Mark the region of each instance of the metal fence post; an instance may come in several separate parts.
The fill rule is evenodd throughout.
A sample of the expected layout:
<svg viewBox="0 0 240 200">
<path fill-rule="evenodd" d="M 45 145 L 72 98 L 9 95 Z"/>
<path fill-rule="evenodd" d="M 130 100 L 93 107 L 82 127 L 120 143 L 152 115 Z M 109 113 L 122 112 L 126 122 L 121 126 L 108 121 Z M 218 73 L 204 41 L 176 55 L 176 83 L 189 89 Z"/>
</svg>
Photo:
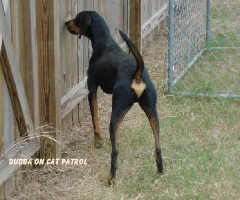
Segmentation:
<svg viewBox="0 0 240 200">
<path fill-rule="evenodd" d="M 168 26 L 168 84 L 168 92 L 171 93 L 172 93 L 173 84 L 174 74 L 174 39 L 174 14 L 175 0 L 169 0 L 169 10 L 168 12 L 169 16 L 168 21 L 169 19 Z"/>
<path fill-rule="evenodd" d="M 206 31 L 206 42 L 207 48 L 211 39 L 211 0 L 207 0 L 207 16 Z"/>
</svg>

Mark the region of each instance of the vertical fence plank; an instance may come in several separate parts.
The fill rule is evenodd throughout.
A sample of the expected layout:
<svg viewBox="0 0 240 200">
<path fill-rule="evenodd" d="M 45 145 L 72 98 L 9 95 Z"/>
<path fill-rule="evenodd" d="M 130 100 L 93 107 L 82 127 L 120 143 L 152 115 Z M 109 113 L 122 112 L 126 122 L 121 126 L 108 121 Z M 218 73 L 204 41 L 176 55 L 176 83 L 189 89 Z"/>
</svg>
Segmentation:
<svg viewBox="0 0 240 200">
<path fill-rule="evenodd" d="M 14 143 L 15 140 L 14 135 L 14 116 L 12 107 L 10 97 L 9 95 L 7 86 L 5 82 L 3 84 L 3 92 L 4 90 L 3 99 L 3 111 L 4 115 L 3 122 L 3 135 L 4 147 L 4 151 L 8 150 Z"/>
<path fill-rule="evenodd" d="M 59 89 L 60 78 L 58 77 L 60 73 L 59 70 L 61 67 L 58 62 L 60 62 L 60 55 L 58 51 L 60 51 L 59 43 L 59 39 L 60 29 L 58 31 L 59 20 L 56 16 L 58 11 L 56 7 L 58 3 L 54 0 L 52 1 L 38 0 L 36 1 L 37 21 L 37 35 L 38 55 L 39 77 L 39 83 L 40 93 L 39 97 L 40 111 L 40 121 L 41 125 L 46 123 L 54 126 L 58 130 L 60 129 L 60 98 Z M 52 158 L 57 156 L 58 152 L 58 148 L 57 144 L 53 141 L 46 138 L 41 138 L 41 148 L 40 152 L 42 158 Z M 58 138 L 58 131 L 51 133 L 52 136 Z"/>
<path fill-rule="evenodd" d="M 11 12 L 11 34 L 13 46 L 15 51 L 15 55 L 17 60 L 20 60 L 20 56 L 21 49 L 25 49 L 22 47 L 20 47 L 20 33 L 19 35 L 20 28 L 24 33 L 24 29 L 21 29 L 19 21 L 21 20 L 20 17 L 20 6 L 21 2 L 17 1 L 10 1 Z M 11 188 L 13 189 L 17 188 L 20 184 L 22 179 L 22 173 L 18 173 L 18 172 L 13 176 L 12 177 L 12 184 L 15 186 Z M 14 131 L 13 129 L 14 135 L 13 133 L 15 142 L 16 141 L 20 138 L 20 134 L 19 129 L 18 129 L 16 120 L 14 120 L 13 123 Z M 8 188 L 11 187 L 11 184 L 7 183 L 5 187 L 6 193 L 5 191 L 6 195 L 11 192 Z M 25 84 L 25 88 L 26 92 L 27 92 L 28 85 Z M 39 91 L 37 87 L 32 87 L 35 88 L 35 91 Z M 39 112 L 36 114 L 39 115 Z M 36 111 L 35 107 L 34 110 L 35 111 Z M 35 119 L 34 117 L 34 121 L 36 121 Z M 19 68 L 21 67 L 19 66 L 18 66 Z M 32 2 L 35 0 L 31 1 Z"/>
<path fill-rule="evenodd" d="M 36 36 L 37 34 L 36 29 L 37 31 L 36 22 L 36 1 L 38 0 L 30 0 L 29 3 L 30 10 L 30 14 L 31 32 L 31 48 L 32 64 L 33 82 L 33 100 L 32 98 L 33 103 L 34 123 L 35 127 L 39 127 L 39 94 L 38 75 L 38 61 L 37 44 L 37 40 Z"/>
<path fill-rule="evenodd" d="M 142 45 L 141 26 L 141 14 L 142 0 L 131 0 L 130 3 L 130 37 L 131 39 L 139 50 L 141 52 Z"/>
<path fill-rule="evenodd" d="M 78 73 L 79 81 L 82 81 L 84 77 L 84 56 L 83 52 L 84 48 L 84 38 L 83 38 L 79 40 L 78 41 Z M 78 0 L 78 12 L 80 12 L 84 10 L 84 5 L 82 0 Z"/>
<path fill-rule="evenodd" d="M 146 0 L 142 0 L 141 5 L 142 3 L 142 10 L 141 15 L 142 23 L 144 24 L 147 19 L 146 14 L 147 16 L 147 7 Z"/>
<path fill-rule="evenodd" d="M 4 116 L 3 109 L 3 76 L 1 68 L 2 68 L 1 63 L 0 66 L 0 155 L 3 151 L 3 137 L 2 139 L 3 133 L 3 114 Z"/>
<path fill-rule="evenodd" d="M 64 39 L 65 43 L 65 53 L 64 78 L 64 94 L 65 94 L 71 89 L 73 84 L 72 81 L 73 66 L 74 60 L 75 59 L 74 52 L 72 47 L 74 38 L 76 37 L 68 32 L 67 31 Z M 65 1 L 65 11 L 66 19 L 68 20 L 73 18 L 72 11 L 72 0 L 67 0 L 69 1 Z M 68 127 L 72 126 L 73 120 L 73 111 L 71 111 L 64 119 L 64 127 Z"/>
<path fill-rule="evenodd" d="M 82 81 L 84 78 L 84 52 L 83 54 L 84 50 L 84 40 L 83 38 L 78 40 L 78 75 L 79 81 Z M 83 111 L 84 109 L 83 104 L 79 104 L 78 109 L 78 119 L 80 123 L 83 116 L 82 113 L 83 115 Z M 78 0 L 78 12 L 80 12 L 84 10 L 84 1 L 80 0 Z"/>
<path fill-rule="evenodd" d="M 3 136 L 4 148 L 4 152 L 5 152 L 11 148 L 15 142 L 15 132 L 14 134 L 15 129 L 14 126 L 15 124 L 13 111 L 10 98 L 8 91 L 8 89 L 6 83 L 4 83 L 3 86 L 4 90 L 3 101 L 3 111 L 4 115 L 3 122 Z M 5 195 L 6 197 L 10 195 L 13 191 L 15 188 L 15 181 L 14 176 L 11 176 L 5 183 Z"/>
<path fill-rule="evenodd" d="M 128 0 L 124 0 L 124 6 L 123 10 L 124 14 L 123 13 L 124 20 L 124 24 L 123 22 L 124 26 L 124 33 L 125 31 L 128 35 L 129 33 L 129 5 Z"/>
<path fill-rule="evenodd" d="M 11 12 L 11 34 L 12 42 L 15 52 L 16 59 L 19 60 L 20 50 L 21 50 L 20 46 L 20 42 L 19 27 L 20 25 L 19 20 L 19 14 L 20 8 L 19 10 L 20 4 L 22 2 L 16 1 L 10 1 Z M 16 141 L 20 136 L 20 134 L 18 129 L 16 125 L 17 125 L 15 120 L 15 134 L 14 136 Z M 18 67 L 20 67 L 19 65 Z"/>
<path fill-rule="evenodd" d="M 16 139 L 15 134 L 15 130 L 18 130 L 17 124 L 14 118 L 13 110 L 12 107 L 11 102 L 8 91 L 5 81 L 2 81 L 1 86 L 3 90 L 2 94 L 0 94 L 1 97 L 2 95 L 2 102 L 3 108 L 0 112 L 4 114 L 4 117 L 0 120 L 3 124 L 2 126 L 0 125 L 1 129 L 2 127 L 1 134 L 3 146 L 2 151 L 0 150 L 2 153 L 7 151 L 14 144 Z M 9 26 L 11 30 L 11 38 L 14 49 L 16 54 L 15 55 L 16 59 L 18 59 L 18 43 L 15 41 L 19 41 L 17 37 L 17 33 L 15 36 L 16 31 L 16 27 L 13 26 L 18 18 L 14 16 L 18 14 L 17 10 L 16 12 L 13 12 L 13 8 L 14 5 L 13 1 L 9 1 L 8 10 L 6 11 L 7 13 Z M 4 193 L 2 195 L 6 198 L 15 190 L 16 186 L 15 182 L 16 178 L 17 177 L 13 174 L 4 184 L 2 187 Z M 14 7 L 15 8 L 17 8 L 17 6 Z M 20 135 L 19 130 L 18 133 Z"/>
<path fill-rule="evenodd" d="M 78 37 L 74 36 L 76 37 L 72 37 L 72 49 L 73 53 L 72 58 L 72 87 L 73 87 L 79 82 L 78 69 Z M 78 124 L 79 120 L 78 115 L 79 109 L 79 105 L 77 105 L 74 109 L 72 115 L 73 113 L 72 121 L 73 119 L 73 124 L 74 126 Z M 72 0 L 72 15 L 73 19 L 77 14 L 78 10 L 78 0 Z"/>
<path fill-rule="evenodd" d="M 19 27 L 18 31 L 19 39 L 19 45 L 21 49 L 25 49 L 19 51 L 19 61 L 21 70 L 21 74 L 23 79 L 25 89 L 27 87 L 26 94 L 30 108 L 31 113 L 31 117 L 33 120 L 34 114 L 34 100 L 33 102 L 34 97 L 33 76 L 32 59 L 33 59 L 32 55 L 31 26 L 31 16 L 30 9 L 29 0 L 21 0 L 21 2 L 19 5 L 19 17 L 18 15 L 19 21 L 18 19 Z"/>
<path fill-rule="evenodd" d="M 3 142 L 3 114 L 4 116 L 3 109 L 3 78 L 2 67 L 0 63 L 0 155 L 2 155 L 4 149 Z M 5 187 L 4 185 L 0 185 L 0 199 L 4 199 L 5 198 L 4 195 L 5 197 L 4 191 Z M 1 52 L 1 47 L 0 50 Z"/>
<path fill-rule="evenodd" d="M 83 53 L 84 59 L 83 70 L 84 68 L 83 72 L 83 76 L 84 78 L 87 74 L 87 70 L 89 63 L 89 50 L 90 42 L 87 38 L 83 38 L 84 42 L 83 40 L 84 47 L 83 45 Z M 85 9 L 89 10 L 92 9 L 93 6 L 91 5 L 93 4 L 92 0 L 88 0 L 90 1 L 85 1 L 84 8 Z"/>
<path fill-rule="evenodd" d="M 1 69 L 2 69 L 1 63 L 0 65 L 0 155 L 2 155 L 3 149 L 4 148 L 3 145 L 3 137 L 2 139 L 3 133 L 3 113 L 4 115 L 3 110 L 3 74 Z M 0 185 L 0 199 L 4 199 L 4 185 Z M 0 50 L 1 52 L 1 48 L 0 46 Z"/>
<path fill-rule="evenodd" d="M 14 124 L 15 126 L 14 120 L 14 116 L 12 107 L 11 102 L 10 96 L 9 95 L 8 88 L 5 81 L 3 79 L 2 85 L 3 91 L 2 102 L 3 108 L 2 112 L 4 113 L 3 120 L 3 128 L 2 137 L 3 143 L 4 149 L 3 147 L 3 152 L 5 152 L 13 145 L 15 140 L 14 129 Z M 4 191 L 6 198 L 9 193 L 9 188 L 14 188 L 14 187 L 12 179 L 11 177 L 5 184 L 5 191 Z M 11 27 L 11 17 L 12 17 L 10 13 L 10 2 L 8 2 L 9 4 L 7 8 L 9 9 L 5 10 L 9 27 Z"/>
<path fill-rule="evenodd" d="M 87 70 L 89 65 L 89 61 L 92 53 L 91 41 L 87 39 L 86 40 L 86 55 L 87 55 L 84 67 L 84 77 L 88 76 L 87 75 Z M 89 10 L 93 10 L 94 4 L 93 0 L 89 0 L 87 6 L 85 7 Z"/>
<path fill-rule="evenodd" d="M 3 97 L 3 111 L 4 115 L 3 122 L 3 137 L 4 147 L 4 151 L 8 150 L 14 143 L 15 140 L 14 135 L 14 116 L 12 107 L 11 102 L 10 96 L 9 95 L 8 88 L 5 81 L 3 81 L 3 92 L 4 90 Z M 7 17 L 7 21 L 10 28 L 11 30 L 11 8 L 10 1 L 8 1 L 8 4 L 5 10 L 6 15 Z M 5 2 L 7 2 L 6 0 Z"/>
<path fill-rule="evenodd" d="M 10 1 L 11 12 L 11 37 L 16 56 L 16 59 L 19 60 L 19 53 L 21 48 L 19 46 L 19 42 L 20 40 L 18 32 L 19 28 L 19 7 L 20 1 Z"/>
<path fill-rule="evenodd" d="M 55 124 L 57 131 L 55 134 L 58 141 L 61 142 L 61 132 L 62 128 L 61 117 L 61 85 L 59 84 L 62 80 L 61 79 L 61 68 L 62 64 L 61 57 L 61 51 L 62 47 L 61 42 L 61 33 L 65 27 L 64 22 L 65 21 L 61 21 L 62 13 L 62 7 L 59 2 L 61 1 L 59 0 L 54 0 L 53 4 L 54 24 L 53 23 L 54 33 L 53 37 L 54 39 L 54 61 L 55 67 L 54 65 L 55 70 L 53 76 L 54 74 L 54 81 L 53 85 L 55 92 L 55 94 L 53 98 L 54 103 L 53 106 L 55 106 L 55 113 L 54 111 L 55 117 L 54 115 Z M 61 156 L 61 146 L 55 144 L 56 152 L 56 156 L 59 157 Z"/>
</svg>

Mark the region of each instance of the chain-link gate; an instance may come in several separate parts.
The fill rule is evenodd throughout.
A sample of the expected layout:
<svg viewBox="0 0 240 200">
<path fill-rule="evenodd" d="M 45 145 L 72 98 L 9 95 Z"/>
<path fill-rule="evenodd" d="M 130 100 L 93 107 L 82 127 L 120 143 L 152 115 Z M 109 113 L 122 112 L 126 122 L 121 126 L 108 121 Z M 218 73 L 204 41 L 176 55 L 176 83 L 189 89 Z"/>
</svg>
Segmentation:
<svg viewBox="0 0 240 200">
<path fill-rule="evenodd" d="M 240 97 L 240 9 L 240 0 L 169 0 L 169 17 L 168 60 L 168 89 L 170 93 L 188 96 L 222 97 L 226 98 L 233 97 Z"/>
</svg>

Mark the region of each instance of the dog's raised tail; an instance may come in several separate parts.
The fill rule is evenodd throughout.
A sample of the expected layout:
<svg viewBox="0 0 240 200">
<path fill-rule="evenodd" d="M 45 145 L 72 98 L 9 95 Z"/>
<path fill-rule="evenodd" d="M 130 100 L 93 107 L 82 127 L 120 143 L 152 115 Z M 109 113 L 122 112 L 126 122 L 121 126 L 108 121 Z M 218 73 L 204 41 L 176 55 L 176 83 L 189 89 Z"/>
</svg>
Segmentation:
<svg viewBox="0 0 240 200">
<path fill-rule="evenodd" d="M 125 33 L 120 30 L 119 31 L 119 32 L 122 38 L 126 43 L 128 47 L 133 54 L 136 60 L 137 64 L 137 66 L 136 73 L 131 86 L 134 90 L 138 98 L 140 97 L 146 88 L 146 84 L 143 82 L 142 77 L 143 72 L 144 68 L 144 62 L 142 57 L 136 46 L 133 43 L 128 37 Z"/>
</svg>

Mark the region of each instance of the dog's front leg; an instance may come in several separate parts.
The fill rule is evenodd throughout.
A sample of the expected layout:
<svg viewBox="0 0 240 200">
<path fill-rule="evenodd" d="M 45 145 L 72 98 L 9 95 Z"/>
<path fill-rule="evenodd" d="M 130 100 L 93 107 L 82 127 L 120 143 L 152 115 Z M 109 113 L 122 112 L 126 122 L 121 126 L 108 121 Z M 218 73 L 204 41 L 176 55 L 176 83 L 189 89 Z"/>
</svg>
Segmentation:
<svg viewBox="0 0 240 200">
<path fill-rule="evenodd" d="M 90 92 L 88 96 L 89 103 L 92 119 L 94 130 L 94 144 L 96 148 L 99 148 L 103 146 L 103 140 L 100 133 L 99 122 L 98 116 L 98 112 L 97 95 L 97 90 L 93 91 L 95 92 Z"/>
</svg>

